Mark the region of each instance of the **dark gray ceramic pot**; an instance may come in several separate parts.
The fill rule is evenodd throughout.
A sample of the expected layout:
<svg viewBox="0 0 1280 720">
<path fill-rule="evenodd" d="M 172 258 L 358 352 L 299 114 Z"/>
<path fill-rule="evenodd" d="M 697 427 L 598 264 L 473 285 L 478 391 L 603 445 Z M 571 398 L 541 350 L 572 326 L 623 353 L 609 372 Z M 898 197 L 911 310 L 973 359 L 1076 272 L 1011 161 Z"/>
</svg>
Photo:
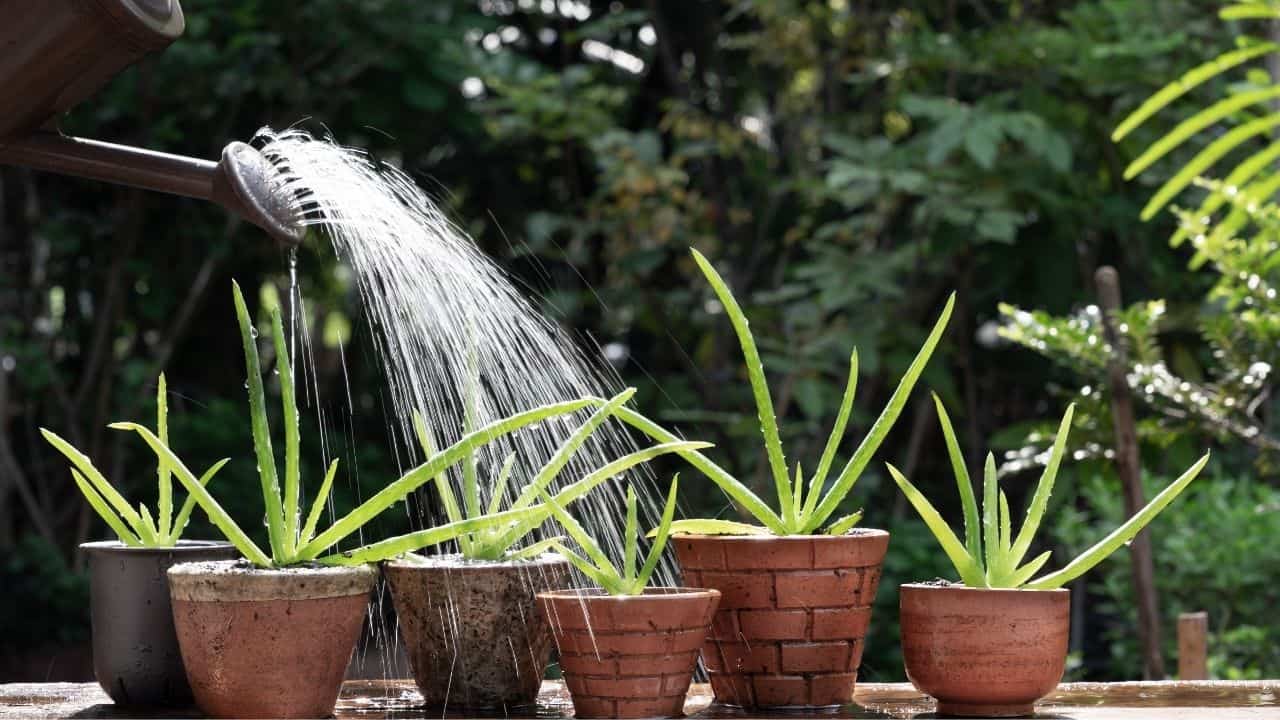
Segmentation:
<svg viewBox="0 0 1280 720">
<path fill-rule="evenodd" d="M 166 573 L 170 566 L 183 562 L 236 559 L 240 554 L 228 542 L 184 541 L 172 548 L 137 548 L 115 541 L 89 542 L 79 547 L 88 554 L 91 582 L 91 611 L 94 669 L 99 684 L 117 705 L 135 707 L 178 707 L 193 703 L 175 633 Z"/>
<path fill-rule="evenodd" d="M 535 594 L 570 587 L 569 563 L 560 555 L 548 553 L 528 562 L 463 562 L 457 554 L 383 563 L 383 571 L 390 584 L 401 633 L 416 682 L 427 706 L 453 711 L 482 710 L 507 710 L 535 703 L 553 645 L 550 628 L 537 608 Z"/>
</svg>

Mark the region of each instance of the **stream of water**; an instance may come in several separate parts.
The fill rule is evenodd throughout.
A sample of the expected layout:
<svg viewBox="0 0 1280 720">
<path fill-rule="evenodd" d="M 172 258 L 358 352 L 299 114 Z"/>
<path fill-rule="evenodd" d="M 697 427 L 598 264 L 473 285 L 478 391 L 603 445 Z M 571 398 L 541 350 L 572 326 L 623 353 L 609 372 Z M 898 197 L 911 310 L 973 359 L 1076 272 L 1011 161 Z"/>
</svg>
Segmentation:
<svg viewBox="0 0 1280 720">
<path fill-rule="evenodd" d="M 461 438 L 467 397 L 472 394 L 476 427 L 539 405 L 591 395 L 610 396 L 622 388 L 602 358 L 587 354 L 561 327 L 539 313 L 503 272 L 404 172 L 374 160 L 367 153 L 295 130 L 276 132 L 264 129 L 257 140 L 264 154 L 282 171 L 280 192 L 293 199 L 295 213 L 309 225 L 321 227 L 340 260 L 353 271 L 364 315 L 385 374 L 390 411 L 388 436 L 402 470 L 422 461 L 412 427 L 412 413 L 419 409 L 427 419 L 439 448 Z M 501 490 L 510 501 L 586 417 L 584 413 L 553 419 L 497 440 L 476 455 L 485 504 L 489 503 L 487 478 L 493 478 L 510 452 L 517 458 L 509 482 Z M 621 557 L 626 482 L 637 485 L 642 528 L 654 527 L 660 516 L 662 498 L 651 472 L 641 465 L 622 478 L 609 481 L 571 508 L 613 557 Z M 612 420 L 597 430 L 561 473 L 556 486 L 568 484 L 637 447 L 620 422 Z M 296 258 L 291 259 L 293 336 L 303 341 L 302 376 L 316 392 L 308 331 L 296 282 Z M 654 584 L 675 584 L 676 574 L 671 560 L 664 560 L 654 577 Z M 426 526 L 445 521 L 439 516 L 413 519 Z M 460 472 L 451 477 L 459 488 Z"/>
</svg>

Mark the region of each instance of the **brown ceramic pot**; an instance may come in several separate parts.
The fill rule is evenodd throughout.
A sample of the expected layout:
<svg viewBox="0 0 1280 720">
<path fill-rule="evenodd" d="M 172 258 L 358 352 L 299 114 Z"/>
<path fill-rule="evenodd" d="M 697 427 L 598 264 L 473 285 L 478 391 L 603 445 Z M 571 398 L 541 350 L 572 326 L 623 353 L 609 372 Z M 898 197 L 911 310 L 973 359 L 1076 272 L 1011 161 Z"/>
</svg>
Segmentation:
<svg viewBox="0 0 1280 720">
<path fill-rule="evenodd" d="M 803 708 L 839 706 L 852 702 L 853 691 L 889 536 L 888 532 L 861 528 L 843 536 L 678 536 L 672 539 L 685 585 L 718 589 L 723 596 L 702 654 L 717 703 L 750 708 Z"/>
<path fill-rule="evenodd" d="M 196 705 L 208 716 L 226 718 L 314 718 L 331 716 L 364 618 L 377 570 L 372 567 L 313 567 L 261 570 L 242 562 L 180 563 L 168 572 L 176 632 Z"/>
<path fill-rule="evenodd" d="M 539 607 L 549 621 L 560 656 L 560 666 L 578 718 L 680 717 L 699 652 L 720 597 L 718 591 L 688 588 L 650 588 L 642 596 L 612 597 L 599 590 L 569 590 L 538 593 Z"/>
<path fill-rule="evenodd" d="M 938 699 L 938 714 L 978 717 L 1007 717 L 1032 715 L 1034 702 L 1052 691 L 1063 675 L 1068 648 L 1070 596 L 1068 590 L 998 590 L 969 588 L 957 585 L 906 584 L 901 587 L 900 602 L 902 647 L 907 676 L 917 689 Z"/>
<path fill-rule="evenodd" d="M 530 561 L 502 562 L 465 561 L 458 555 L 423 557 L 384 563 L 382 569 L 389 582 L 402 635 L 414 677 L 426 705 L 451 710 L 486 709 L 510 709 L 535 703 L 552 648 L 551 628 L 536 608 L 535 593 L 570 587 L 569 563 L 559 554 L 548 553 Z"/>
</svg>

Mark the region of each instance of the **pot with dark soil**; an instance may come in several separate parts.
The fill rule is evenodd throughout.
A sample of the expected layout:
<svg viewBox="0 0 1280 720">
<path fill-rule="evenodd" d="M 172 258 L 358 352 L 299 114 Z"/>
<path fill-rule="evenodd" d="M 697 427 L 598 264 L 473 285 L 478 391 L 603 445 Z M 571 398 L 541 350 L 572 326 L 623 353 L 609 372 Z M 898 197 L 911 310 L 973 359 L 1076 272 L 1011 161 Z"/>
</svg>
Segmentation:
<svg viewBox="0 0 1280 720">
<path fill-rule="evenodd" d="M 390 584 L 401 633 L 418 688 L 427 706 L 454 710 L 491 708 L 507 710 L 535 703 L 552 648 L 551 628 L 536 608 L 535 593 L 569 587 L 569 564 L 563 557 L 549 552 L 529 560 L 473 562 L 454 555 L 395 560 L 383 563 L 383 571 Z"/>
<path fill-rule="evenodd" d="M 80 546 L 88 555 L 90 578 L 94 676 L 116 705 L 133 707 L 179 707 L 191 705 L 192 698 L 174 629 L 166 571 L 178 562 L 233 559 L 240 555 L 230 543 L 183 540 L 173 547 L 131 547 L 117 541 L 89 542 Z"/>
<path fill-rule="evenodd" d="M 764 442 L 764 455 L 776 493 L 776 508 L 699 451 L 683 451 L 680 455 L 720 487 L 741 513 L 753 517 L 758 524 L 716 519 L 688 519 L 674 523 L 676 553 L 685 585 L 718 589 L 723 596 L 703 655 L 717 703 L 752 708 L 809 710 L 851 704 L 874 598 L 889 537 L 885 531 L 856 529 L 862 511 L 840 514 L 846 498 L 896 420 L 946 328 L 955 300 L 950 297 L 926 340 L 865 437 L 842 468 L 834 467 L 852 410 L 857 378 L 858 355 L 851 352 L 847 384 L 831 432 L 808 477 L 797 462 L 793 474 L 782 447 L 781 435 L 760 354 L 745 315 L 724 280 L 707 259 L 695 250 L 692 254 L 735 331 L 742 351 Z M 676 437 L 639 413 L 623 410 L 618 418 L 659 441 L 671 442 Z"/>
<path fill-rule="evenodd" d="M 1035 577 L 1051 556 L 1047 551 L 1024 563 L 1050 497 L 1071 425 L 1073 409 L 1069 407 L 1059 427 L 1053 447 L 1020 529 L 1015 533 L 1007 498 L 999 488 L 994 456 L 988 453 L 983 475 L 983 499 L 980 509 L 958 444 L 941 400 L 934 398 L 964 511 L 964 539 L 958 538 L 934 507 L 896 468 L 888 467 L 890 474 L 929 527 L 955 567 L 961 581 L 902 585 L 900 599 L 902 646 L 907 677 L 921 691 L 937 698 L 939 714 L 973 717 L 1009 717 L 1033 715 L 1036 701 L 1054 690 L 1065 669 L 1069 635 L 1070 593 L 1061 586 L 1083 574 L 1133 538 L 1198 475 L 1209 459 L 1207 454 L 1117 529 L 1056 572 Z"/>
</svg>

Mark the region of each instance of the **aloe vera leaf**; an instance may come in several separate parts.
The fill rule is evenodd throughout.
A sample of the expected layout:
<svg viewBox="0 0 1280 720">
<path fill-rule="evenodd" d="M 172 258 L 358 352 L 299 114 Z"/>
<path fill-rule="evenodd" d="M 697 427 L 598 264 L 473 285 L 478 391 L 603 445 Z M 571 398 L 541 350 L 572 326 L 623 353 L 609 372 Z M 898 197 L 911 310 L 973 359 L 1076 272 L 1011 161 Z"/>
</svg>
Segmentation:
<svg viewBox="0 0 1280 720">
<path fill-rule="evenodd" d="M 673 534 L 723 535 L 768 535 L 772 534 L 768 529 L 760 526 L 728 520 L 714 519 L 684 519 L 673 522 L 671 529 Z M 653 537 L 652 531 L 648 537 Z"/>
<path fill-rule="evenodd" d="M 671 529 L 677 500 L 679 476 L 677 474 L 672 481 L 662 516 L 656 531 L 656 537 L 650 549 L 645 562 L 638 574 L 632 576 L 632 585 L 636 594 L 640 594 L 647 584 L 659 561 L 671 534 Z M 636 541 L 632 535 L 632 542 Z"/>
<path fill-rule="evenodd" d="M 460 522 L 466 517 L 455 495 L 447 474 L 447 466 L 441 468 L 433 477 L 448 521 L 452 523 Z M 421 448 L 426 458 L 430 459 L 436 456 L 438 450 L 421 413 L 415 410 L 413 414 L 413 425 Z M 465 557 L 472 557 L 476 550 L 473 545 L 471 536 L 468 534 L 457 537 L 460 550 Z M 470 455 L 465 455 L 464 461 Z"/>
<path fill-rule="evenodd" d="M 975 495 L 963 454 L 957 441 L 951 421 L 939 396 L 934 392 L 933 398 L 959 493 L 963 510 L 966 548 L 972 557 L 982 557 L 983 552 L 979 516 Z"/>
<path fill-rule="evenodd" d="M 285 436 L 284 494 L 283 504 L 284 540 L 287 553 L 295 553 L 299 542 L 300 494 L 300 445 L 299 416 L 296 400 L 296 392 L 291 361 L 285 342 L 285 337 L 280 306 L 271 308 L 272 329 L 281 387 L 281 397 Z"/>
<path fill-rule="evenodd" d="M 304 545 L 309 542 L 314 535 L 320 518 L 327 504 L 328 500 L 339 463 L 338 458 L 334 458 L 329 465 L 320 487 L 313 501 L 310 511 L 299 536 L 299 545 Z"/>
<path fill-rule="evenodd" d="M 157 463 L 158 495 L 157 505 L 158 523 L 158 534 L 160 538 L 170 538 L 173 518 L 172 495 L 172 482 L 171 473 L 162 461 Z M 167 420 L 167 385 L 165 376 L 162 372 L 158 377 L 157 388 L 157 434 L 161 441 L 168 446 L 169 438 Z"/>
<path fill-rule="evenodd" d="M 793 500 L 793 506 L 796 510 L 797 516 L 796 523 L 799 524 L 802 518 L 803 498 L 804 481 L 801 463 L 797 461 L 796 470 L 792 484 Z"/>
<path fill-rule="evenodd" d="M 985 572 L 988 584 L 998 575 L 999 569 L 998 562 L 1001 550 L 999 535 L 998 512 L 998 492 L 996 468 L 993 455 L 989 452 L 986 457 L 984 468 L 983 525 L 985 553 Z"/>
<path fill-rule="evenodd" d="M 1025 519 L 1019 531 L 1010 553 L 1010 567 L 1019 567 L 1033 540 L 1049 502 L 1056 476 L 1063 458 L 1074 412 L 1074 403 L 1068 407 L 1059 426 L 1049 460 L 1043 472 L 1027 511 Z"/>
<path fill-rule="evenodd" d="M 1042 577 L 1025 585 L 1030 589 L 1050 589 L 1057 588 L 1083 574 L 1130 541 L 1196 478 L 1209 460 L 1210 455 L 1207 451 L 1204 456 L 1121 526 L 1084 552 L 1058 571 Z"/>
<path fill-rule="evenodd" d="M 1225 53 L 1185 73 L 1179 78 L 1169 83 L 1151 96 L 1121 122 L 1113 132 L 1112 141 L 1119 141 L 1152 116 L 1190 90 L 1226 71 L 1257 57 L 1280 50 L 1280 45 L 1272 43 L 1263 43 Z"/>
<path fill-rule="evenodd" d="M 632 467 L 664 454 L 711 447 L 710 443 L 690 441 L 660 444 L 638 450 L 616 459 L 593 471 L 579 480 L 567 486 L 552 496 L 556 503 L 564 507 L 586 495 L 601 483 L 619 475 Z M 487 544 L 498 549 L 500 555 L 543 523 L 551 513 L 548 507 L 541 516 L 531 517 L 505 530 L 494 531 L 497 535 L 496 539 L 491 539 Z"/>
<path fill-rule="evenodd" d="M 570 549 L 562 543 L 558 542 L 555 545 L 559 553 L 591 580 L 595 582 L 610 595 L 634 594 L 627 592 L 627 589 L 616 576 L 611 575 L 595 566 L 588 560 Z"/>
<path fill-rule="evenodd" d="M 161 544 L 160 536 L 158 534 L 158 530 L 149 510 L 143 503 L 139 503 L 139 514 L 141 518 L 141 538 L 146 546 L 151 547 L 155 547 Z"/>
<path fill-rule="evenodd" d="M 1252 105 L 1271 101 L 1280 95 L 1280 86 L 1272 86 L 1251 91 L 1234 94 L 1215 103 L 1181 122 L 1173 129 L 1159 138 L 1125 168 L 1123 177 L 1127 180 L 1132 179 L 1194 135 L 1224 119 L 1234 115 Z"/>
<path fill-rule="evenodd" d="M 726 311 L 737 336 L 743 353 L 749 380 L 757 408 L 757 414 L 763 435 L 767 457 L 774 480 L 780 508 L 780 516 L 788 526 L 797 520 L 786 462 L 781 443 L 775 412 L 760 356 L 746 317 L 727 285 L 715 269 L 700 252 L 691 248 L 693 257 Z"/>
<path fill-rule="evenodd" d="M 832 487 L 825 495 L 800 532 L 811 533 L 824 524 L 848 494 L 900 415 L 916 382 L 926 366 L 946 327 L 954 307 L 955 297 L 953 292 L 949 297 L 941 314 L 922 347 L 905 373 L 885 407 L 837 478 Z"/>
<path fill-rule="evenodd" d="M 473 450 L 467 452 L 461 460 L 463 481 L 462 490 L 462 498 L 465 516 L 469 518 L 478 517 L 482 514 L 479 485 L 475 454 Z M 464 419 L 463 426 L 464 434 L 474 430 L 475 415 L 473 389 L 467 392 L 464 408 Z"/>
<path fill-rule="evenodd" d="M 134 534 L 140 538 L 142 534 L 140 530 L 141 519 L 139 515 L 93 464 L 90 459 L 61 437 L 49 430 L 40 427 L 40 432 L 47 442 L 67 458 L 72 464 L 92 485 L 101 496 L 128 525 Z"/>
<path fill-rule="evenodd" d="M 1203 175 L 1217 161 L 1250 139 L 1265 134 L 1280 125 L 1280 113 L 1273 113 L 1245 123 L 1223 134 L 1198 153 L 1172 177 L 1164 183 L 1150 199 L 1140 212 L 1140 218 L 1144 221 L 1149 220 L 1197 178 Z"/>
<path fill-rule="evenodd" d="M 78 470 L 72 467 L 71 471 L 73 478 L 86 500 L 90 505 L 125 545 L 135 547 L 142 546 L 141 539 L 127 528 L 117 513 L 112 510 L 106 502 Z"/>
<path fill-rule="evenodd" d="M 1021 568 L 1009 575 L 1006 582 L 1002 583 L 1001 587 L 1015 588 L 1019 588 L 1046 564 L 1052 554 L 1052 551 L 1046 551 L 1035 558 Z"/>
<path fill-rule="evenodd" d="M 542 499 L 545 504 L 550 507 L 554 516 L 568 534 L 582 549 L 591 562 L 603 573 L 612 579 L 615 585 L 620 586 L 624 584 L 623 577 L 619 571 L 607 557 L 598 544 L 578 521 L 569 514 L 561 504 L 547 494 L 545 489 L 542 494 Z"/>
<path fill-rule="evenodd" d="M 711 480 L 728 496 L 775 534 L 782 535 L 788 534 L 786 527 L 779 516 L 753 492 L 721 467 L 698 451 L 690 450 L 677 453 L 685 460 Z M 619 407 L 616 415 L 620 420 L 660 443 L 680 442 L 680 438 L 640 413 L 625 407 Z M 599 398 L 593 398 L 596 403 L 605 402 Z"/>
<path fill-rule="evenodd" d="M 1008 500 L 1005 493 L 1002 489 L 999 494 L 1000 508 L 1000 532 L 1002 553 L 1008 555 L 1011 549 L 1012 535 L 1012 523 Z"/>
<path fill-rule="evenodd" d="M 853 349 L 850 356 L 849 373 L 838 414 L 820 460 L 817 470 L 811 479 L 806 500 L 800 512 L 800 522 L 802 526 L 807 523 L 813 512 L 821 495 L 824 484 L 844 435 L 855 397 L 858 380 L 858 368 L 859 362 L 857 350 Z"/>
<path fill-rule="evenodd" d="M 624 558 L 621 572 L 624 579 L 630 582 L 636 578 L 638 542 L 638 511 L 634 487 L 629 485 L 627 491 L 625 503 L 626 507 L 626 519 L 624 529 Z"/>
<path fill-rule="evenodd" d="M 531 505 L 543 490 L 549 487 L 563 468 L 595 431 L 635 394 L 635 388 L 627 388 L 611 398 L 602 406 L 596 409 L 586 421 L 575 430 L 573 434 L 560 445 L 553 456 L 538 472 L 530 483 L 523 488 L 511 507 L 517 509 Z"/>
<path fill-rule="evenodd" d="M 517 457 L 515 451 L 506 456 L 493 484 L 493 488 L 489 506 L 487 512 L 491 514 L 500 511 L 504 497 L 505 489 L 513 469 Z"/>
<path fill-rule="evenodd" d="M 259 357 L 251 319 L 240 286 L 233 280 L 233 294 L 245 358 L 252 433 L 267 522 L 269 541 L 273 557 L 279 562 L 291 556 L 284 539 L 283 507 L 268 423 Z"/>
<path fill-rule="evenodd" d="M 504 559 L 511 561 L 529 560 L 537 557 L 553 549 L 566 538 L 562 536 L 557 536 L 539 541 L 517 550 L 506 553 Z"/>
<path fill-rule="evenodd" d="M 298 552 L 301 560 L 313 559 L 325 550 L 356 531 L 380 512 L 403 500 L 406 496 L 475 449 L 497 438 L 534 423 L 554 417 L 570 413 L 592 404 L 591 399 L 580 399 L 541 406 L 494 422 L 466 435 L 445 450 L 435 454 L 426 461 L 387 486 L 318 535 Z"/>
<path fill-rule="evenodd" d="M 842 517 L 827 528 L 826 534 L 834 536 L 843 535 L 858 524 L 861 520 L 863 516 L 863 510 L 859 510 L 855 512 Z"/>
<path fill-rule="evenodd" d="M 378 562 L 389 559 L 430 546 L 453 540 L 464 534 L 471 533 L 497 525 L 519 520 L 529 514 L 539 512 L 541 508 L 536 507 L 519 510 L 509 510 L 498 514 L 465 519 L 459 522 L 446 524 L 425 530 L 405 534 L 363 546 L 354 550 L 336 553 L 317 559 L 319 563 L 346 565 Z M 299 561 L 311 559 L 303 557 Z"/>
<path fill-rule="evenodd" d="M 189 522 L 190 517 L 196 505 L 196 500 L 194 496 L 188 494 L 172 526 L 169 544 L 176 544 L 184 532 Z M 212 465 L 199 479 L 200 484 L 206 488 L 214 476 L 225 466 L 229 459 L 225 458 Z"/>
<path fill-rule="evenodd" d="M 178 457 L 147 428 L 136 423 L 122 422 L 109 425 L 112 429 L 123 430 L 131 430 L 139 434 L 162 460 L 168 462 L 179 480 L 186 488 L 187 492 L 196 498 L 196 502 L 204 509 L 210 520 L 241 553 L 246 559 L 261 567 L 275 567 L 273 559 L 264 553 L 234 521 Z"/>
<path fill-rule="evenodd" d="M 983 588 L 987 586 L 985 577 L 979 562 L 967 553 L 965 548 L 931 503 L 892 465 L 887 465 L 891 476 L 926 524 L 940 544 L 965 584 L 971 587 Z"/>
</svg>

